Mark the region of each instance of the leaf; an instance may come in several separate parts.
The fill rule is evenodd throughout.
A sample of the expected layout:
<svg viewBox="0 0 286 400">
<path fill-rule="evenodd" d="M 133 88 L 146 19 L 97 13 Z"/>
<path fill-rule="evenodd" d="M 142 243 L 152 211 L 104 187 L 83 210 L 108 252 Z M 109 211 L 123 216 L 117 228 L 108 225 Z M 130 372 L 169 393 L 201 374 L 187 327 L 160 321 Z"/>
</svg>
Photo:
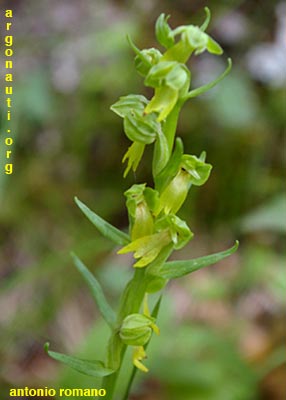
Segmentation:
<svg viewBox="0 0 286 400">
<path fill-rule="evenodd" d="M 235 245 L 227 250 L 217 253 L 195 259 L 188 260 L 182 261 L 174 261 L 165 263 L 162 267 L 156 274 L 166 279 L 173 279 L 178 278 L 215 263 L 234 253 L 237 249 L 239 245 L 239 241 L 236 241 Z"/>
<path fill-rule="evenodd" d="M 102 235 L 108 238 L 120 246 L 128 244 L 130 241 L 129 235 L 128 235 L 121 231 L 116 228 L 100 217 L 95 213 L 92 211 L 83 203 L 76 197 L 74 199 L 76 203 L 81 210 L 85 215 L 96 227 Z"/>
<path fill-rule="evenodd" d="M 77 371 L 90 376 L 97 377 L 101 377 L 105 376 L 110 375 L 114 372 L 113 370 L 105 367 L 103 362 L 99 361 L 84 360 L 71 356 L 66 355 L 61 353 L 55 352 L 49 350 L 49 343 L 46 343 L 44 347 L 45 351 L 50 357 L 67 365 Z"/>
<path fill-rule="evenodd" d="M 74 263 L 76 267 L 81 274 L 91 290 L 93 296 L 98 306 L 100 312 L 102 316 L 111 328 L 115 328 L 116 317 L 114 312 L 110 306 L 107 301 L 100 285 L 96 278 L 94 276 L 82 262 L 74 253 L 71 253 Z"/>
</svg>

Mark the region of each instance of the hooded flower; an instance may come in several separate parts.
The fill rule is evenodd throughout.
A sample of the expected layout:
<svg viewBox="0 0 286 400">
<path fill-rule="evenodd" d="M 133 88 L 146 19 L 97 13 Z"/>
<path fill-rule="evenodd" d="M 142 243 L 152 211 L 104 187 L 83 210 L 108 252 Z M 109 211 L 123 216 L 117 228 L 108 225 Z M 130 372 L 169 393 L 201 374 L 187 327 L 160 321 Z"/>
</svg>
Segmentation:
<svg viewBox="0 0 286 400">
<path fill-rule="evenodd" d="M 163 209 L 165 214 L 173 213 L 175 214 L 182 206 L 187 196 L 189 190 L 192 184 L 198 186 L 204 184 L 209 177 L 212 166 L 204 162 L 205 154 L 203 153 L 200 158 L 192 155 L 182 155 L 181 160 L 173 177 L 169 176 L 167 182 L 161 191 L 160 199 L 158 209 L 154 212 L 158 216 Z"/>
<path fill-rule="evenodd" d="M 119 250 L 117 254 L 123 254 L 131 252 L 134 252 L 134 258 L 139 260 L 134 265 L 134 267 L 144 267 L 148 265 L 153 261 L 154 261 L 164 248 L 170 244 L 172 244 L 175 249 L 180 249 L 194 236 L 185 222 L 175 215 L 167 215 L 157 220 L 154 227 L 155 231 L 153 234 L 141 237 L 133 241 Z"/>
<path fill-rule="evenodd" d="M 190 79 L 190 75 L 189 71 L 185 65 L 174 61 L 161 61 L 152 67 L 149 71 L 144 82 L 146 86 L 154 87 L 155 91 L 154 96 L 145 108 L 145 113 L 149 114 L 153 112 L 159 113 L 157 120 L 159 122 L 165 119 L 171 112 L 178 100 L 180 91 L 184 88 L 188 88 Z"/>
<path fill-rule="evenodd" d="M 138 95 L 129 95 L 121 97 L 116 103 L 111 106 L 111 110 L 124 119 L 124 131 L 129 140 L 133 142 L 131 146 L 128 149 L 123 158 L 123 162 L 127 161 L 127 167 L 124 173 L 125 178 L 130 170 L 136 171 L 145 149 L 145 145 L 153 143 L 161 132 L 160 124 L 157 122 L 155 114 L 145 115 L 144 110 L 149 101 L 144 96 Z"/>
<path fill-rule="evenodd" d="M 131 231 L 130 233 L 132 241 L 140 237 L 148 235 L 153 233 L 154 227 L 154 222 L 152 212 L 158 204 L 159 200 L 159 196 L 158 192 L 150 188 L 146 187 L 146 184 L 134 184 L 124 193 L 127 199 L 126 204 L 128 211 L 130 223 Z"/>
</svg>

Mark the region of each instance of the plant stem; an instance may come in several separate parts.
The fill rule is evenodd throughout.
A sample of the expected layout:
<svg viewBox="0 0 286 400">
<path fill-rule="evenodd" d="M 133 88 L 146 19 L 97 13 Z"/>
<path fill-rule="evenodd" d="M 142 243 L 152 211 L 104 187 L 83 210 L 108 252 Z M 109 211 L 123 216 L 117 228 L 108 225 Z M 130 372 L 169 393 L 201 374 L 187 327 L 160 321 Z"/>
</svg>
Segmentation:
<svg viewBox="0 0 286 400">
<path fill-rule="evenodd" d="M 124 318 L 133 313 L 139 312 L 144 297 L 146 286 L 144 276 L 146 270 L 137 268 L 131 281 L 127 284 L 123 294 L 117 316 L 117 326 L 113 331 L 109 340 L 108 348 L 107 365 L 111 368 L 115 368 L 116 372 L 103 378 L 102 387 L 107 391 L 105 400 L 112 400 L 113 398 L 116 383 L 125 353 L 126 347 L 121 341 L 118 335 L 118 331 Z"/>
</svg>

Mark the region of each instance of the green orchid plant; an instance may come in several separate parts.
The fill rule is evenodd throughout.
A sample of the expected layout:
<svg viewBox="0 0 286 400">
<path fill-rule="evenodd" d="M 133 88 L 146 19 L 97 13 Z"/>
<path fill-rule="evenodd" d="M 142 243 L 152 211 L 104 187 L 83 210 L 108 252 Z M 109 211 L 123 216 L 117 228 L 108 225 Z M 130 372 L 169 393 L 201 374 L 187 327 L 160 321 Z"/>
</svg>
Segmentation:
<svg viewBox="0 0 286 400">
<path fill-rule="evenodd" d="M 114 311 L 107 301 L 99 282 L 78 257 L 72 253 L 74 264 L 89 286 L 101 313 L 111 330 L 105 361 L 89 361 L 50 351 L 47 343 L 46 351 L 53 358 L 66 364 L 80 372 L 96 377 L 103 377 L 102 387 L 106 389 L 106 399 L 113 399 L 116 382 L 127 347 L 132 346 L 134 369 L 124 399 L 128 399 L 128 393 L 136 371 L 148 372 L 145 362 L 146 348 L 153 334 L 159 334 L 159 329 L 156 323 L 162 292 L 169 280 L 181 277 L 223 259 L 236 251 L 238 243 L 223 252 L 184 261 L 167 261 L 172 252 L 185 246 L 192 239 L 193 234 L 186 222 L 177 215 L 185 200 L 192 185 L 201 186 L 208 180 L 212 166 L 205 161 L 207 155 L 203 151 L 200 156 L 185 154 L 182 140 L 175 136 L 179 113 L 183 106 L 188 100 L 201 94 L 212 88 L 228 74 L 231 68 L 231 62 L 229 58 L 227 68 L 217 79 L 201 87 L 190 90 L 191 80 L 191 73 L 186 64 L 192 55 L 197 56 L 205 51 L 218 56 L 224 52 L 219 44 L 205 32 L 210 20 L 210 10 L 205 8 L 206 18 L 201 27 L 190 25 L 171 28 L 165 15 L 161 13 L 156 23 L 156 39 L 164 49 L 162 52 L 154 48 L 139 50 L 128 37 L 129 44 L 135 53 L 135 68 L 144 79 L 144 84 L 154 89 L 154 96 L 149 100 L 142 95 L 132 94 L 120 98 L 111 108 L 123 121 L 124 131 L 131 144 L 123 158 L 123 162 L 127 162 L 124 177 L 132 170 L 136 172 L 144 152 L 145 146 L 152 145 L 154 150 L 152 168 L 154 187 L 148 187 L 146 183 L 134 184 L 125 192 L 127 209 L 129 217 L 129 233 L 122 232 L 104 220 L 92 211 L 76 197 L 75 201 L 80 209 L 102 234 L 120 247 L 118 254 L 132 253 L 135 260 L 133 265 L 134 275 L 124 289 L 117 311 Z M 158 300 L 151 313 L 148 309 L 148 293 L 158 293 Z"/>
</svg>

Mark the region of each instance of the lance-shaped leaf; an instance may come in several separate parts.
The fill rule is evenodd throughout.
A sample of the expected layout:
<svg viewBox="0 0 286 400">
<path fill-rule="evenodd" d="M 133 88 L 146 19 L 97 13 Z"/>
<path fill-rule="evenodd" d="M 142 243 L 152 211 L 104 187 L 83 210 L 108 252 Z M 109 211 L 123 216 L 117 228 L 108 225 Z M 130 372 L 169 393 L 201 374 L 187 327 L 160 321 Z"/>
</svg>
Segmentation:
<svg viewBox="0 0 286 400">
<path fill-rule="evenodd" d="M 239 243 L 240 242 L 236 241 L 235 245 L 227 250 L 217 253 L 195 259 L 188 260 L 184 261 L 174 261 L 165 263 L 162 267 L 157 273 L 160 276 L 166 279 L 171 279 L 178 278 L 215 263 L 231 255 L 237 250 Z"/>
<path fill-rule="evenodd" d="M 103 362 L 99 361 L 85 360 L 70 356 L 60 353 L 49 350 L 49 343 L 46 343 L 44 347 L 47 354 L 52 358 L 67 365 L 77 371 L 89 376 L 96 377 L 102 377 L 113 374 L 114 370 L 105 367 Z"/>
<path fill-rule="evenodd" d="M 95 213 L 92 211 L 83 203 L 76 197 L 75 196 L 75 201 L 78 206 L 85 215 L 96 227 L 102 235 L 108 238 L 118 245 L 125 245 L 129 243 L 130 239 L 128 235 L 121 231 L 116 228 L 100 217 Z"/>
<path fill-rule="evenodd" d="M 74 264 L 78 270 L 81 274 L 88 285 L 95 300 L 98 306 L 100 312 L 102 316 L 111 328 L 115 328 L 116 317 L 114 312 L 108 303 L 106 299 L 102 289 L 99 283 L 92 273 L 88 269 L 78 257 L 74 253 L 70 253 L 73 259 Z"/>
</svg>

